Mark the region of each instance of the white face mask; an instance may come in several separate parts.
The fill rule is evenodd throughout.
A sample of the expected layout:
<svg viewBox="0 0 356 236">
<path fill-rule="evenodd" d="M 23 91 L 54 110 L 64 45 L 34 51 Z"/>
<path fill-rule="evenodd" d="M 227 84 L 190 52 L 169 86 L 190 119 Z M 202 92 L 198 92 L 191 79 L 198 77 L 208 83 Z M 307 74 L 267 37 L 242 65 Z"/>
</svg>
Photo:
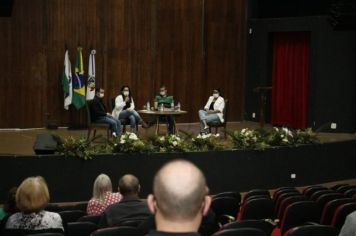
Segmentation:
<svg viewBox="0 0 356 236">
<path fill-rule="evenodd" d="M 162 91 L 160 93 L 161 96 L 165 96 L 166 94 L 166 92 Z"/>
<path fill-rule="evenodd" d="M 99 96 L 101 98 L 105 97 L 104 96 L 104 93 L 100 93 Z"/>
<path fill-rule="evenodd" d="M 214 98 L 218 98 L 219 96 L 219 94 L 218 93 L 214 93 L 213 96 Z"/>
<path fill-rule="evenodd" d="M 124 96 L 128 96 L 129 95 L 129 91 L 124 91 L 123 94 Z"/>
</svg>

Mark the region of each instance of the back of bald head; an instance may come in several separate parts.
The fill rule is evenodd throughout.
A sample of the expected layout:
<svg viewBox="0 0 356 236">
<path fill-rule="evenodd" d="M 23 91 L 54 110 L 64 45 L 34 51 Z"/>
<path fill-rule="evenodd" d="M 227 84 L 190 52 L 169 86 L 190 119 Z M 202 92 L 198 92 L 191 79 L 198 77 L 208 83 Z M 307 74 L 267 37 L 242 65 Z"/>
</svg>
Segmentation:
<svg viewBox="0 0 356 236">
<path fill-rule="evenodd" d="M 139 193 L 140 188 L 140 184 L 138 179 L 136 176 L 129 174 L 125 174 L 127 175 L 122 176 L 119 181 L 119 185 L 120 193 L 125 196 L 128 195 L 135 195 Z"/>
<path fill-rule="evenodd" d="M 195 165 L 188 161 L 184 160 L 176 160 L 166 164 L 159 170 L 154 179 L 154 193 L 158 208 L 164 217 L 170 220 L 183 220 L 185 221 L 194 218 L 201 209 L 205 195 L 207 194 L 206 180 L 201 170 L 196 167 Z"/>
</svg>

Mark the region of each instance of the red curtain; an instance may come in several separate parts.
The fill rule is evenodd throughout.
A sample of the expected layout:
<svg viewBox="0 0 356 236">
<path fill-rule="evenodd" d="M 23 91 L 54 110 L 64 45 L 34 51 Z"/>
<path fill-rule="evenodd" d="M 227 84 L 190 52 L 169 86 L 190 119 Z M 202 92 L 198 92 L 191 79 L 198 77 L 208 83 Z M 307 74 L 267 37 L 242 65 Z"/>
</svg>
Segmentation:
<svg viewBox="0 0 356 236">
<path fill-rule="evenodd" d="M 309 64 L 310 66 L 310 32 L 279 32 L 273 34 L 273 48 L 272 81 L 272 125 L 281 125 L 293 128 L 306 128 L 307 124 L 308 98 Z"/>
</svg>

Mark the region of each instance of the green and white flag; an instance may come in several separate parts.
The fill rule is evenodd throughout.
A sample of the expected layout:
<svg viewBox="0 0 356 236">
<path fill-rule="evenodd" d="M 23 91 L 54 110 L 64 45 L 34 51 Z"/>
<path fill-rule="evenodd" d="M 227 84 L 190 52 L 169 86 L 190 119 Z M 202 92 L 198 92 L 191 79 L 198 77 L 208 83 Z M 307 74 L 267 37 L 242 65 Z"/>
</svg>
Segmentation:
<svg viewBox="0 0 356 236">
<path fill-rule="evenodd" d="M 69 109 L 69 105 L 72 104 L 72 78 L 71 63 L 69 59 L 69 54 L 67 49 L 65 53 L 64 64 L 64 68 L 62 78 L 62 83 L 64 95 L 64 109 L 68 110 Z"/>
<path fill-rule="evenodd" d="M 86 100 L 90 100 L 94 99 L 95 95 L 95 57 L 96 51 L 92 49 L 89 58 L 88 76 L 87 83 Z"/>
</svg>

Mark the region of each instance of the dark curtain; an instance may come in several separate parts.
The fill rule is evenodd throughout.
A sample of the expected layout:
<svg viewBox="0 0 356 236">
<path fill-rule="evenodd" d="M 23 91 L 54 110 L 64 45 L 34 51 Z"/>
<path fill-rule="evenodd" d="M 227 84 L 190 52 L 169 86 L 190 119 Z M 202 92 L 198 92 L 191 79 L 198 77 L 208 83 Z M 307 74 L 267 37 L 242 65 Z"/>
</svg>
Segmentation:
<svg viewBox="0 0 356 236">
<path fill-rule="evenodd" d="M 307 124 L 308 98 L 308 83 L 309 79 L 310 53 L 310 32 L 279 32 L 273 34 L 273 40 L 272 45 L 273 49 L 272 76 L 272 125 L 287 126 L 293 128 L 306 128 Z"/>
</svg>

